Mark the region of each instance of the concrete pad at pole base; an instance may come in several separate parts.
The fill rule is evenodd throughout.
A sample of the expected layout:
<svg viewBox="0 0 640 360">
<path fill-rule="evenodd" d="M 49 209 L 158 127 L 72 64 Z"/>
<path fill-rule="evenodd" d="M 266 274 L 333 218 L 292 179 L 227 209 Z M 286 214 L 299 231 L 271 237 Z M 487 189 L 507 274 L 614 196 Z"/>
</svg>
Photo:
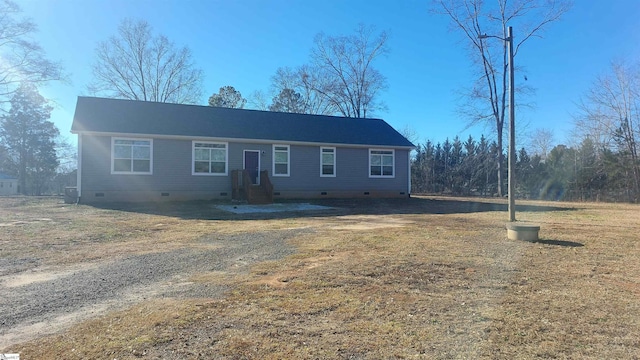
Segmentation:
<svg viewBox="0 0 640 360">
<path fill-rule="evenodd" d="M 506 223 L 507 233 L 508 240 L 537 241 L 540 228 L 540 226 L 532 224 L 524 223 L 512 222 Z"/>
</svg>

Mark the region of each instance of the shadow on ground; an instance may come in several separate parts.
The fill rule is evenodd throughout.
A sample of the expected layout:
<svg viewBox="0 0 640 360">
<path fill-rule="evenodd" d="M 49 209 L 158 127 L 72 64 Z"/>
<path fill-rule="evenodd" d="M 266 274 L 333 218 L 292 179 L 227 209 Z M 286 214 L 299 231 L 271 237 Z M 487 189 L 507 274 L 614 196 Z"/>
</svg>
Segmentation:
<svg viewBox="0 0 640 360">
<path fill-rule="evenodd" d="M 565 247 L 582 247 L 585 245 L 584 244 L 577 242 L 568 241 L 556 240 L 552 240 L 540 239 L 536 241 L 536 243 L 549 245 Z"/>
<path fill-rule="evenodd" d="M 507 203 L 497 203 L 483 199 L 474 200 L 468 199 L 452 199 L 413 197 L 402 199 L 337 199 L 315 200 L 293 200 L 279 201 L 285 203 L 309 203 L 329 207 L 331 208 L 327 210 L 297 211 L 264 213 L 235 214 L 218 209 L 216 205 L 224 204 L 228 205 L 231 202 L 211 202 L 203 201 L 181 202 L 133 203 L 107 203 L 93 206 L 99 208 L 149 214 L 178 217 L 185 219 L 219 220 L 268 219 L 333 216 L 340 215 L 382 215 L 405 214 L 459 214 L 497 211 L 502 212 L 508 211 Z M 527 205 L 517 205 L 516 210 L 520 212 L 535 212 L 568 211 L 575 208 L 556 206 Z"/>
</svg>

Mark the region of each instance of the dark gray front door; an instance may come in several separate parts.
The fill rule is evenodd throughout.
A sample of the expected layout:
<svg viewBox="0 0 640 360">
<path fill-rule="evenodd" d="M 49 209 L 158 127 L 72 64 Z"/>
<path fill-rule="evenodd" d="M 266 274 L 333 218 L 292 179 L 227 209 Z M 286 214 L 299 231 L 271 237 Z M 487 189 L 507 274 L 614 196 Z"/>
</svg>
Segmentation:
<svg viewBox="0 0 640 360">
<path fill-rule="evenodd" d="M 244 151 L 244 170 L 248 170 L 250 178 L 253 184 L 258 184 L 259 168 L 259 151 Z"/>
</svg>

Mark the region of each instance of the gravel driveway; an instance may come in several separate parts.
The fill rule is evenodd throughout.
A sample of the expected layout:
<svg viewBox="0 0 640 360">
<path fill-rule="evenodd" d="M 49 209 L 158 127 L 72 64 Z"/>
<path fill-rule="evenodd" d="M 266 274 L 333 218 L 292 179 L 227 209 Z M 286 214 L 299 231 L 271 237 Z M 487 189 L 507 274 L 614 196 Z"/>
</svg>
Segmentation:
<svg viewBox="0 0 640 360">
<path fill-rule="evenodd" d="M 217 234 L 205 237 L 199 240 L 213 248 L 208 250 L 187 248 L 169 252 L 133 255 L 114 261 L 67 274 L 47 281 L 35 282 L 15 287 L 0 286 L 0 348 L 59 330 L 62 318 L 71 323 L 99 315 L 105 312 L 122 308 L 145 299 L 157 297 L 219 297 L 227 290 L 221 286 L 187 283 L 189 275 L 199 272 L 222 271 L 247 271 L 250 265 L 263 261 L 280 259 L 294 252 L 294 248 L 287 244 L 287 240 L 309 230 L 298 230 L 270 231 L 227 236 Z"/>
</svg>

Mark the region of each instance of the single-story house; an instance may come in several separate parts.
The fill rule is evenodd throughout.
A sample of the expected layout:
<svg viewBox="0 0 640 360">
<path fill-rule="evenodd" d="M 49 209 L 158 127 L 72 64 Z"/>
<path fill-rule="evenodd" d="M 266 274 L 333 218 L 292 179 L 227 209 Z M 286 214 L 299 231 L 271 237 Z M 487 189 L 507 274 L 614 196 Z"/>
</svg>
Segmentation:
<svg viewBox="0 0 640 360">
<path fill-rule="evenodd" d="M 236 193 L 238 182 L 249 181 L 251 185 L 269 181 L 270 198 L 408 197 L 410 193 L 410 152 L 415 146 L 383 120 L 300 114 L 89 97 L 78 97 L 71 132 L 78 135 L 78 155 L 77 190 L 80 202 L 160 200 L 229 199 Z"/>
<path fill-rule="evenodd" d="M 0 196 L 17 195 L 19 191 L 18 179 L 16 177 L 2 173 L 0 173 Z"/>
</svg>

